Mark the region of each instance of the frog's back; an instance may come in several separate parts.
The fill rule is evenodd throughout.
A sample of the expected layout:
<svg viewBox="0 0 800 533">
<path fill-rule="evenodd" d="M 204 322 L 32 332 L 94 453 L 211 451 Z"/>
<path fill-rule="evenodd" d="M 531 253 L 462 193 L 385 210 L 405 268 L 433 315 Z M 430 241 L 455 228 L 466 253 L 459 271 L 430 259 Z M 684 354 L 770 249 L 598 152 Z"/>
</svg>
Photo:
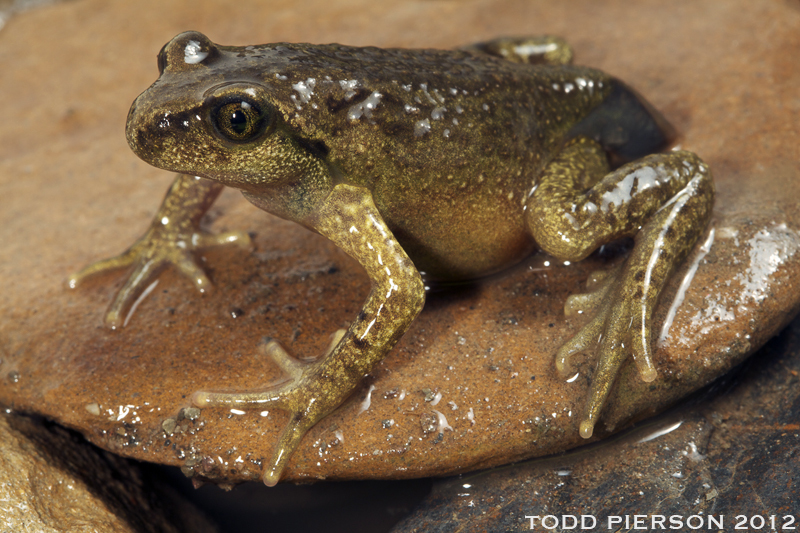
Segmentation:
<svg viewBox="0 0 800 533">
<path fill-rule="evenodd" d="M 472 278 L 499 270 L 529 254 L 534 246 L 523 222 L 522 210 L 527 192 L 534 186 L 542 169 L 571 135 L 610 136 L 603 128 L 615 118 L 596 111 L 623 86 L 601 71 L 572 65 L 549 66 L 514 63 L 495 56 L 468 51 L 389 49 L 283 43 L 235 50 L 241 57 L 252 58 L 260 81 L 274 91 L 275 104 L 287 124 L 307 146 L 317 148 L 341 181 L 369 188 L 385 220 L 420 268 L 435 277 Z"/>
</svg>

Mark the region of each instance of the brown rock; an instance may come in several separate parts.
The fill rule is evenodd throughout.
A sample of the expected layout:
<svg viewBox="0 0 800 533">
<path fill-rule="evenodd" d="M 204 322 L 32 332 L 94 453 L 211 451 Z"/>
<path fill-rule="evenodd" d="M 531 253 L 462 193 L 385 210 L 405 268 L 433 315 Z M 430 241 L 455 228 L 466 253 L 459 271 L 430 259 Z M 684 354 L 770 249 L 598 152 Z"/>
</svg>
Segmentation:
<svg viewBox="0 0 800 533">
<path fill-rule="evenodd" d="M 99 450 L 85 442 L 82 437 L 52 424 L 18 415 L 5 413 L 0 416 L 0 515 L 3 531 L 52 533 L 65 532 L 91 532 L 118 533 L 171 532 L 213 533 L 217 529 L 208 523 L 199 511 L 163 488 L 156 488 L 145 482 L 139 469 L 129 461 Z"/>
<path fill-rule="evenodd" d="M 717 185 L 713 243 L 705 256 L 699 246 L 666 292 L 656 320 L 663 325 L 685 279 L 689 286 L 655 355 L 660 374 L 655 384 L 643 384 L 628 364 L 600 424 L 611 430 L 658 411 L 732 367 L 778 331 L 798 311 L 800 265 L 797 92 L 800 76 L 791 59 L 800 46 L 798 10 L 783 2 L 721 4 L 712 0 L 676 2 L 602 2 L 510 4 L 488 0 L 464 4 L 417 2 L 389 6 L 360 1 L 309 3 L 301 14 L 292 2 L 238 2 L 232 18 L 229 5 L 200 0 L 190 11 L 156 2 L 116 3 L 82 0 L 18 16 L 0 34 L 4 120 L 0 126 L 0 243 L 0 266 L 5 289 L 0 297 L 0 402 L 45 415 L 78 430 L 102 447 L 132 457 L 182 466 L 187 474 L 229 481 L 255 479 L 285 419 L 284 413 L 187 412 L 189 394 L 198 389 L 244 389 L 264 384 L 280 375 L 258 350 L 260 338 L 272 336 L 301 357 L 322 352 L 329 334 L 354 317 L 369 286 L 359 267 L 332 245 L 294 225 L 259 212 L 234 192 L 222 196 L 207 223 L 214 232 L 237 229 L 257 232 L 256 251 L 217 250 L 203 255 L 217 289 L 203 297 L 173 272 L 166 272 L 121 332 L 103 329 L 102 314 L 124 275 L 104 275 L 74 293 L 62 288 L 65 277 L 90 261 L 120 252 L 144 230 L 171 178 L 135 159 L 125 144 L 123 129 L 128 105 L 156 76 L 154 55 L 163 43 L 183 29 L 200 29 L 221 44 L 247 44 L 283 40 L 402 46 L 454 46 L 503 34 L 556 33 L 575 45 L 577 62 L 602 68 L 636 86 L 684 135 L 683 146 L 700 154 L 712 167 Z M 556 378 L 551 355 L 584 321 L 563 317 L 563 304 L 592 271 L 620 258 L 597 255 L 569 268 L 536 258 L 480 285 L 431 295 L 425 311 L 352 401 L 312 429 L 295 455 L 287 476 L 291 479 L 406 477 L 443 474 L 501 464 L 582 444 L 576 423 L 588 382 L 585 369 L 572 384 Z M 754 24 L 770 27 L 769 40 L 753 34 Z"/>
</svg>

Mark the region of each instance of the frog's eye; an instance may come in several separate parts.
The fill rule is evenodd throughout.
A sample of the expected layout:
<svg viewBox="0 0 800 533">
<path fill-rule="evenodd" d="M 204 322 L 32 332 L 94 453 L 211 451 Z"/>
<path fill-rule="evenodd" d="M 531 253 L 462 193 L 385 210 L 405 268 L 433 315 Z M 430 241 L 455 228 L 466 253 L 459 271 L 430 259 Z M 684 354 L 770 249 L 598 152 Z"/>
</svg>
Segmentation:
<svg viewBox="0 0 800 533">
<path fill-rule="evenodd" d="M 219 134 L 231 141 L 238 142 L 248 142 L 260 135 L 268 122 L 267 114 L 254 104 L 241 100 L 224 103 L 212 112 L 212 120 Z"/>
</svg>

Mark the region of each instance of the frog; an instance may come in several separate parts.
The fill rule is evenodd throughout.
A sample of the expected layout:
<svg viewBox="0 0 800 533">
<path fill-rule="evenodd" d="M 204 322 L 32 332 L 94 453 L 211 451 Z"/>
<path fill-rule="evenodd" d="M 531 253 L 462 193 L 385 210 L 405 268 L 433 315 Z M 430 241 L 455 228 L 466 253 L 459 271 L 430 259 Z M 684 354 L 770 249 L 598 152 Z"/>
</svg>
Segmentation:
<svg viewBox="0 0 800 533">
<path fill-rule="evenodd" d="M 606 244 L 626 238 L 634 242 L 626 258 L 565 302 L 565 314 L 594 313 L 554 355 L 555 372 L 568 377 L 576 353 L 594 353 L 590 383 L 578 430 L 583 438 L 591 437 L 623 363 L 632 358 L 641 380 L 651 382 L 659 377 L 653 358 L 654 309 L 666 284 L 705 231 L 713 209 L 714 185 L 709 166 L 692 152 L 673 148 L 676 130 L 637 91 L 604 71 L 572 64 L 573 49 L 561 38 L 549 36 L 498 39 L 453 50 L 388 48 L 280 43 L 251 46 L 220 46 L 201 33 L 192 31 L 176 35 L 158 53 L 159 78 L 132 103 L 126 123 L 126 138 L 135 155 L 154 166 L 177 174 L 148 231 L 122 255 L 94 262 L 68 279 L 72 288 L 98 273 L 126 267 L 130 273 L 105 314 L 106 325 L 118 329 L 135 299 L 163 268 L 176 268 L 203 293 L 212 285 L 195 257 L 199 249 L 222 244 L 252 246 L 247 233 L 210 234 L 199 228 L 201 220 L 225 186 L 236 188 L 256 207 L 302 226 L 332 241 L 361 265 L 371 281 L 370 293 L 348 327 L 334 333 L 324 354 L 313 359 L 295 358 L 275 339 L 264 350 L 288 379 L 264 388 L 234 392 L 196 391 L 191 401 L 200 408 L 273 408 L 288 412 L 288 420 L 263 467 L 262 481 L 275 486 L 306 433 L 343 403 L 397 343 L 422 310 L 431 285 L 478 279 L 506 270 L 539 250 L 567 263 L 578 262 Z"/>
</svg>

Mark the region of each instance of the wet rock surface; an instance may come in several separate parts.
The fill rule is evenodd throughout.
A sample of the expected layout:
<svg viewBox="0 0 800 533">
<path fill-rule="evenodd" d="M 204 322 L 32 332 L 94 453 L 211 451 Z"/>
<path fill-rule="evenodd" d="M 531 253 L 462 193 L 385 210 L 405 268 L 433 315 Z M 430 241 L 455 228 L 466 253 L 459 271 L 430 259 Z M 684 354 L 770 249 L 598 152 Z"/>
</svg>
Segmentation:
<svg viewBox="0 0 800 533">
<path fill-rule="evenodd" d="M 655 355 L 660 378 L 653 384 L 641 383 L 630 364 L 625 367 L 596 433 L 600 437 L 663 409 L 732 368 L 780 330 L 798 310 L 800 265 L 797 90 L 800 74 L 791 59 L 800 46 L 800 13 L 793 3 L 642 2 L 634 10 L 622 2 L 576 4 L 476 2 L 468 10 L 449 3 L 407 3 L 388 9 L 359 1 L 333 5 L 311 2 L 300 15 L 294 3 L 238 3 L 234 18 L 223 4 L 200 1 L 189 12 L 154 2 L 119 4 L 82 0 L 21 15 L 0 32 L 4 121 L 0 126 L 1 262 L 4 289 L 0 295 L 0 403 L 43 415 L 80 431 L 101 447 L 130 457 L 180 466 L 187 475 L 227 482 L 255 479 L 285 421 L 285 414 L 192 409 L 189 398 L 196 389 L 246 389 L 265 384 L 281 376 L 259 349 L 265 337 L 277 338 L 294 354 L 306 357 L 322 353 L 329 334 L 356 316 L 369 285 L 359 266 L 330 244 L 300 227 L 259 212 L 233 191 L 222 196 L 206 221 L 212 231 L 244 230 L 256 233 L 254 252 L 226 249 L 202 254 L 216 290 L 203 296 L 173 272 L 166 271 L 121 331 L 103 328 L 103 312 L 122 282 L 123 273 L 101 276 L 75 292 L 62 287 L 65 277 L 91 261 L 119 253 L 144 231 L 171 178 L 137 160 L 126 145 L 122 128 L 130 101 L 157 77 L 154 54 L 175 33 L 190 28 L 202 30 L 218 43 L 247 44 L 284 40 L 378 45 L 451 47 L 504 34 L 555 33 L 575 45 L 577 62 L 605 69 L 635 86 L 684 134 L 682 146 L 700 154 L 714 171 L 718 198 L 710 231 L 669 285 L 656 317 L 664 332 Z M 595 268 L 608 268 L 622 258 L 610 252 L 567 267 L 538 256 L 484 283 L 431 294 L 420 318 L 352 400 L 314 428 L 297 451 L 286 477 L 293 480 L 395 478 L 451 474 L 557 452 L 583 444 L 576 429 L 592 367 L 589 357 L 572 384 L 556 377 L 552 353 L 586 321 L 564 318 L 563 304 Z M 755 20 L 770 25 L 770 39 L 760 39 L 750 31 Z"/>
<path fill-rule="evenodd" d="M 150 532 L 179 533 L 184 532 L 213 533 L 218 530 L 204 518 L 201 512 L 163 486 L 156 487 L 142 476 L 140 469 L 129 461 L 91 446 L 81 436 L 50 423 L 14 414 L 3 413 L 0 417 L 0 529 L 5 532 L 28 532 L 49 533 L 69 532 L 140 533 Z"/>
<path fill-rule="evenodd" d="M 797 455 L 800 448 L 800 324 L 797 318 L 793 323 L 741 367 L 673 411 L 620 436 L 561 455 L 474 475 L 466 475 L 436 483 L 430 497 L 409 517 L 392 529 L 394 533 L 469 531 L 543 531 L 542 517 L 546 526 L 564 525 L 564 515 L 578 517 L 578 530 L 595 531 L 631 530 L 634 515 L 640 515 L 639 530 L 694 530 L 733 531 L 737 525 L 746 530 L 791 530 L 800 518 L 800 490 L 796 482 L 800 473 Z M 533 525 L 528 517 L 538 516 Z"/>
</svg>

